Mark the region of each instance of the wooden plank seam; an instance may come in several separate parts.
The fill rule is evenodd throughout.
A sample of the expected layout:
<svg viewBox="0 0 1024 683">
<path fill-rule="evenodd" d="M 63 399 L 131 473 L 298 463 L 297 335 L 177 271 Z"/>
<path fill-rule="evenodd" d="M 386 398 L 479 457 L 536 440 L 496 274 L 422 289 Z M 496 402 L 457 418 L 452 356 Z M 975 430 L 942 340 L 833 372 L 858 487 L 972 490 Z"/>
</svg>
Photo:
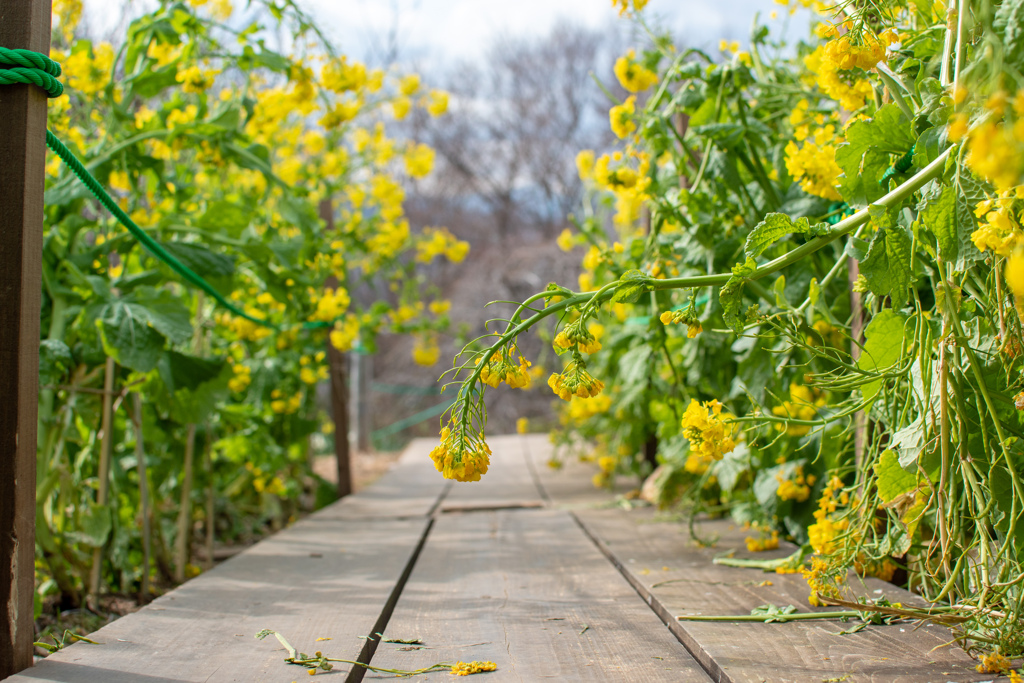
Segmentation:
<svg viewBox="0 0 1024 683">
<path fill-rule="evenodd" d="M 615 555 L 608 546 L 587 527 L 571 509 L 569 514 L 589 539 L 619 572 L 708 675 L 717 683 L 733 683 L 733 680 L 700 644 L 682 625 L 668 609 L 637 579 L 628 570 Z"/>
</svg>

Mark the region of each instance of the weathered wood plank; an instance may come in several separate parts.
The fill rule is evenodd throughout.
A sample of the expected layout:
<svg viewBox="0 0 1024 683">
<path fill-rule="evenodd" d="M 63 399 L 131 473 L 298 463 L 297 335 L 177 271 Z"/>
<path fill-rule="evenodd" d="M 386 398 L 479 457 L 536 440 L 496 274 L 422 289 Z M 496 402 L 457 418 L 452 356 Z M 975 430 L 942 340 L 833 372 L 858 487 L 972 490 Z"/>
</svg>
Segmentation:
<svg viewBox="0 0 1024 683">
<path fill-rule="evenodd" d="M 113 681 L 271 681 L 278 683 L 307 677 L 303 669 L 283 663 L 284 651 L 273 637 L 261 642 L 253 635 L 265 627 L 281 632 L 301 651 L 329 650 L 333 656 L 356 660 L 365 642 L 361 638 L 380 628 L 379 618 L 385 605 L 397 598 L 396 587 L 427 528 L 428 519 L 365 520 L 357 523 L 341 519 L 307 518 L 160 598 L 138 612 L 119 619 L 90 636 L 103 645 L 79 643 L 53 655 L 7 682 L 49 681 L 67 683 L 109 683 Z"/>
<path fill-rule="evenodd" d="M 554 447 L 546 435 L 529 435 L 526 439 L 528 458 L 543 495 L 554 506 L 566 508 L 605 506 L 612 503 L 615 496 L 624 494 L 638 487 L 639 483 L 633 477 L 619 476 L 615 478 L 612 490 L 595 487 L 592 482 L 593 477 L 598 471 L 596 466 L 589 462 L 582 462 L 575 456 L 564 457 L 561 461 L 561 466 L 556 469 L 548 464 L 554 453 Z"/>
<path fill-rule="evenodd" d="M 435 439 L 414 439 L 406 448 L 398 462 L 382 477 L 367 489 L 345 497 L 341 501 L 318 512 L 313 517 L 319 519 L 358 519 L 427 517 L 434 511 L 450 485 L 436 470 L 429 456 L 429 452 L 436 444 Z"/>
<path fill-rule="evenodd" d="M 507 435 L 488 438 L 488 443 L 492 450 L 488 473 L 477 482 L 454 482 L 441 507 L 443 512 L 476 510 L 507 507 L 542 507 L 544 502 L 528 463 L 528 451 L 531 438 L 521 435 Z"/>
<path fill-rule="evenodd" d="M 690 540 L 686 526 L 675 522 L 659 524 L 651 508 L 631 510 L 578 510 L 574 513 L 587 531 L 716 680 L 735 682 L 844 680 L 849 682 L 976 681 L 992 679 L 974 672 L 974 661 L 958 647 L 942 647 L 952 639 L 949 630 L 932 624 L 916 629 L 913 625 L 870 626 L 861 632 L 845 635 L 835 634 L 852 626 L 836 620 L 772 624 L 675 621 L 677 615 L 747 614 L 761 604 L 794 605 L 802 612 L 815 611 L 805 602 L 809 591 L 801 575 L 780 575 L 711 564 L 712 557 L 734 550 L 737 557 L 754 556 L 763 559 L 787 555 L 791 549 L 755 554 L 747 553 L 743 540 L 747 534 L 724 521 L 702 523 L 699 532 L 703 537 L 720 537 L 714 548 L 699 547 Z M 895 602 L 920 603 L 920 599 L 899 588 L 876 579 L 855 580 L 856 593 L 873 597 L 884 594 Z"/>
<path fill-rule="evenodd" d="M 31 665 L 33 633 L 35 482 L 41 292 L 44 172 L 46 157 L 46 92 L 33 85 L 0 85 L 0 119 L 4 124 L 0 139 L 0 317 L 0 433 L 0 678 Z M 49 55 L 51 15 L 51 0 L 3 0 L 0 4 L 0 45 L 13 49 L 27 49 Z"/>
<path fill-rule="evenodd" d="M 566 511 L 519 509 L 443 515 L 438 519 L 384 634 L 386 638 L 421 638 L 429 649 L 402 651 L 403 645 L 381 643 L 371 663 L 381 667 L 415 669 L 442 661 L 490 660 L 498 664 L 498 671 L 488 675 L 487 681 L 533 681 L 552 678 L 561 681 L 708 681 L 706 674 L 581 531 Z M 383 677 L 367 673 L 367 679 Z"/>
</svg>

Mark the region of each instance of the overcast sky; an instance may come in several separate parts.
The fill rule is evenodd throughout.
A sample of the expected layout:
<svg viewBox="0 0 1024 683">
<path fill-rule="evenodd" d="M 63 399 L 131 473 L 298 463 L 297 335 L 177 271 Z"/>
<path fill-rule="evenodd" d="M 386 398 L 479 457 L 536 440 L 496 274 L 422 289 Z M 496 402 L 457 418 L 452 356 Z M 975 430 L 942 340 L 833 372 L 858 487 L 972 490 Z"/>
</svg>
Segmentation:
<svg viewBox="0 0 1024 683">
<path fill-rule="evenodd" d="M 364 60 L 386 48 L 388 37 L 396 27 L 401 60 L 444 62 L 452 59 L 480 57 L 494 37 L 542 35 L 560 18 L 569 18 L 595 28 L 614 21 L 618 17 L 609 0 L 297 0 L 297 4 L 311 12 L 322 30 L 345 52 Z M 712 47 L 722 38 L 745 42 L 754 14 L 759 11 L 766 22 L 772 10 L 781 9 L 770 0 L 650 0 L 646 12 L 691 46 Z M 83 0 L 90 25 L 101 35 L 110 29 L 124 0 Z M 132 0 L 136 6 L 145 6 L 150 0 Z M 770 22 L 774 30 L 780 28 L 780 21 Z M 236 0 L 236 6 L 244 6 L 244 0 Z"/>
</svg>

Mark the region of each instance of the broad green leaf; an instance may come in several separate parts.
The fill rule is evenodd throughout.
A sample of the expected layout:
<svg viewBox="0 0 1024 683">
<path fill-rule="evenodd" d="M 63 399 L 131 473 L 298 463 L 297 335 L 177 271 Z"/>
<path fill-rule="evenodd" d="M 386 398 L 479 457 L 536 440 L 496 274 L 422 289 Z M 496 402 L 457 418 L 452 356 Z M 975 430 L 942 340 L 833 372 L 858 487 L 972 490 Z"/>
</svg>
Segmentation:
<svg viewBox="0 0 1024 683">
<path fill-rule="evenodd" d="M 942 186 L 938 195 L 927 200 L 920 214 L 921 221 L 936 237 L 939 247 L 939 256 L 947 263 L 956 263 L 959 257 L 959 247 L 961 242 L 959 221 L 957 216 L 955 190 L 950 186 Z"/>
<path fill-rule="evenodd" d="M 745 245 L 745 254 L 748 260 L 757 258 L 771 245 L 788 234 L 810 234 L 814 236 L 826 234 L 829 228 L 828 224 L 822 223 L 811 226 L 807 218 L 802 217 L 793 222 L 785 213 L 770 213 L 748 234 Z"/>
<path fill-rule="evenodd" d="M 992 27 L 1001 38 L 1006 50 L 1002 56 L 1008 65 L 1015 66 L 1018 72 L 1024 67 L 1024 0 L 1003 0 L 996 11 Z"/>
<path fill-rule="evenodd" d="M 76 530 L 66 534 L 69 539 L 77 543 L 81 543 L 95 547 L 103 546 L 109 537 L 112 528 L 111 513 L 110 509 L 91 501 L 78 518 L 78 526 Z"/>
<path fill-rule="evenodd" d="M 198 219 L 196 226 L 204 230 L 221 234 L 225 234 L 236 239 L 252 220 L 252 213 L 241 205 L 234 203 L 222 201 L 210 203 L 204 214 Z"/>
<path fill-rule="evenodd" d="M 895 159 L 895 155 L 904 155 L 916 142 L 910 122 L 896 104 L 890 104 L 880 108 L 872 119 L 855 121 L 847 129 L 845 134 L 846 142 L 836 150 L 836 161 L 845 174 L 839 178 L 839 190 L 845 201 L 853 206 L 866 206 L 886 194 L 887 189 L 879 184 L 879 180 Z"/>
<path fill-rule="evenodd" d="M 881 456 L 875 467 L 877 478 L 876 484 L 879 497 L 883 502 L 888 503 L 903 494 L 913 490 L 917 487 L 917 476 L 903 469 L 895 451 L 886 450 Z"/>
<path fill-rule="evenodd" d="M 140 317 L 175 344 L 183 343 L 191 339 L 193 331 L 189 309 L 182 303 L 180 299 L 166 289 L 154 289 L 150 287 L 140 287 L 130 298 L 133 314 Z"/>
<path fill-rule="evenodd" d="M 912 238 L 906 229 L 894 221 L 883 209 L 881 212 L 873 216 L 879 224 L 879 228 L 864 251 L 864 240 L 851 240 L 848 246 L 849 253 L 860 262 L 860 270 L 866 281 L 870 291 L 880 297 L 891 296 L 894 308 L 902 308 L 909 298 L 909 288 L 913 281 L 912 257 L 913 259 Z"/>
<path fill-rule="evenodd" d="M 40 342 L 39 357 L 40 374 L 39 381 L 41 385 L 59 383 L 71 367 L 73 363 L 73 358 L 71 350 L 63 340 L 47 339 Z"/>
<path fill-rule="evenodd" d="M 163 245 L 167 251 L 198 275 L 209 282 L 224 294 L 231 290 L 231 279 L 235 271 L 234 259 L 227 255 L 212 251 L 202 244 L 181 242 L 168 242 Z"/>
<path fill-rule="evenodd" d="M 136 304 L 118 302 L 104 307 L 104 313 L 98 322 L 104 351 L 122 365 L 140 372 L 148 372 L 154 368 L 162 353 L 166 342 L 166 338 L 149 323 L 148 310 Z"/>
<path fill-rule="evenodd" d="M 858 367 L 871 371 L 884 371 L 899 361 L 905 337 L 906 316 L 891 309 L 884 309 L 873 317 L 865 330 L 865 341 L 863 351 L 858 363 Z M 883 380 L 879 379 L 864 385 L 861 390 L 865 398 L 869 400 L 875 396 L 880 389 Z"/>
</svg>

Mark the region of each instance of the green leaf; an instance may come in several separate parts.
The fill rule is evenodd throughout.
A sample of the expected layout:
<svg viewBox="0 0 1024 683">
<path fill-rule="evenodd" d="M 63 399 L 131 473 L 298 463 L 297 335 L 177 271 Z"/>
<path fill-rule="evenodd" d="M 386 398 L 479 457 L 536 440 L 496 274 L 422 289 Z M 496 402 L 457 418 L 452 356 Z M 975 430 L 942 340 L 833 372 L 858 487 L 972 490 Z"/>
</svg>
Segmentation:
<svg viewBox="0 0 1024 683">
<path fill-rule="evenodd" d="M 134 312 L 172 342 L 178 344 L 191 340 L 193 331 L 190 310 L 173 294 L 169 290 L 147 287 L 141 287 L 128 299 L 132 303 Z"/>
<path fill-rule="evenodd" d="M 143 307 L 136 304 L 117 302 L 104 307 L 98 323 L 104 351 L 122 365 L 140 372 L 148 372 L 153 369 L 158 361 L 166 343 L 166 338 L 149 323 L 148 311 Z"/>
<path fill-rule="evenodd" d="M 163 244 L 167 251 L 198 275 L 209 282 L 223 293 L 228 293 L 231 289 L 231 279 L 235 272 L 235 264 L 234 259 L 225 254 L 214 252 L 204 245 L 196 243 L 176 242 L 168 242 Z"/>
<path fill-rule="evenodd" d="M 159 360 L 158 367 L 161 379 L 171 395 L 169 410 L 175 421 L 184 424 L 201 422 L 227 394 L 227 384 L 233 374 L 230 365 L 221 360 L 209 360 L 170 351 Z"/>
<path fill-rule="evenodd" d="M 623 284 L 618 287 L 612 297 L 612 302 L 617 303 L 635 303 L 643 293 L 649 291 L 651 277 L 638 270 L 629 270 L 622 275 L 619 279 Z"/>
<path fill-rule="evenodd" d="M 892 163 L 895 155 L 904 155 L 916 142 L 910 122 L 896 104 L 890 104 L 880 108 L 872 119 L 855 121 L 846 130 L 846 142 L 836 150 L 836 161 L 845 174 L 839 178 L 839 191 L 846 202 L 853 206 L 866 206 L 886 194 L 887 189 L 879 184 L 879 180 Z"/>
<path fill-rule="evenodd" d="M 210 203 L 206 211 L 196 222 L 196 226 L 204 230 L 221 234 L 225 234 L 236 239 L 252 220 L 252 213 L 238 204 L 222 201 Z"/>
<path fill-rule="evenodd" d="M 100 547 L 104 545 L 109 537 L 112 529 L 111 510 L 106 506 L 101 505 L 90 501 L 84 511 L 79 515 L 77 529 L 65 535 L 74 542 L 85 544 L 95 547 Z"/>
<path fill-rule="evenodd" d="M 770 213 L 748 234 L 745 245 L 745 254 L 748 259 L 757 258 L 771 245 L 781 238 L 788 234 L 796 232 L 806 232 L 806 228 L 801 231 L 787 215 L 780 213 Z"/>
<path fill-rule="evenodd" d="M 938 195 L 926 200 L 924 207 L 920 214 L 921 223 L 934 234 L 939 246 L 939 255 L 946 263 L 954 263 L 959 259 L 960 233 L 959 221 L 956 211 L 956 191 L 950 186 L 942 186 Z"/>
<path fill-rule="evenodd" d="M 860 271 L 865 278 L 870 291 L 880 297 L 891 296 L 894 308 L 902 308 L 909 298 L 909 288 L 913 281 L 912 256 L 912 238 L 908 230 L 895 222 L 889 214 L 879 207 L 880 212 L 876 214 L 873 206 L 872 217 L 880 225 L 865 252 L 862 240 L 851 240 L 848 246 L 848 252 L 860 262 Z"/>
<path fill-rule="evenodd" d="M 858 362 L 858 367 L 870 371 L 884 371 L 900 360 L 905 336 L 905 327 L 907 316 L 891 309 L 883 309 L 870 322 L 865 330 L 865 341 L 862 354 Z M 866 400 L 873 398 L 881 388 L 883 379 L 878 379 L 862 386 L 862 392 Z"/>
<path fill-rule="evenodd" d="M 913 490 L 917 487 L 917 476 L 903 469 L 894 450 L 885 450 L 875 466 L 875 471 L 877 478 L 876 484 L 879 497 L 883 502 L 888 503 L 892 501 L 897 497 Z"/>
<path fill-rule="evenodd" d="M 73 363 L 73 357 L 70 348 L 63 340 L 47 339 L 40 342 L 39 357 L 40 374 L 39 381 L 41 385 L 59 383 L 66 375 Z"/>
<path fill-rule="evenodd" d="M 1024 67 L 1024 0 L 1004 0 L 998 5 L 993 22 L 993 27 L 995 34 L 1001 37 L 1005 50 L 1002 58 L 1007 62 L 1006 66 L 1014 66 L 1018 72 Z"/>
</svg>

